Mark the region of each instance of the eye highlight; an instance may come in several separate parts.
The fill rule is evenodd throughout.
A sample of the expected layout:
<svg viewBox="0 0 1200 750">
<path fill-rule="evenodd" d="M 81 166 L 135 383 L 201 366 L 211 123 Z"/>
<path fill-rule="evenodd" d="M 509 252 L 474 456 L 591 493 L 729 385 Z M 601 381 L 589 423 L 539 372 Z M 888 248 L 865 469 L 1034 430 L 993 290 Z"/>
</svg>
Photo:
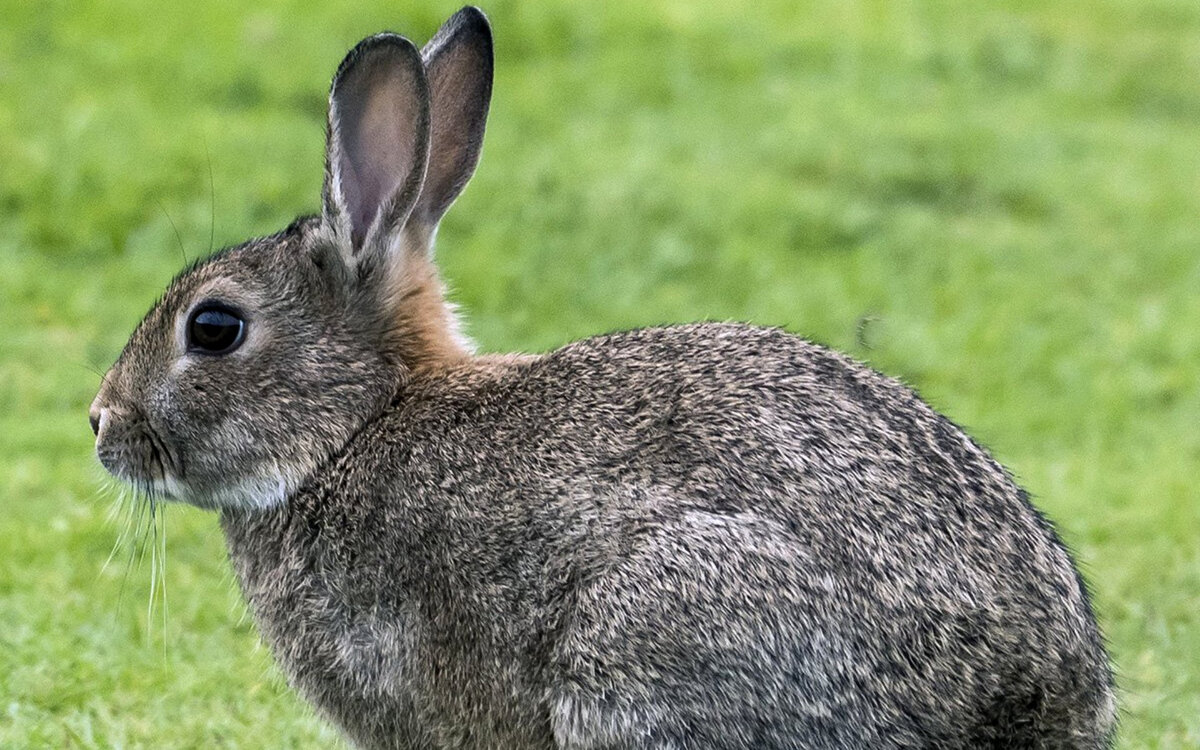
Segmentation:
<svg viewBox="0 0 1200 750">
<path fill-rule="evenodd" d="M 246 324 L 241 313 L 227 306 L 214 303 L 207 303 L 199 306 L 192 313 L 187 325 L 187 346 L 189 351 L 217 355 L 227 354 L 235 350 L 244 340 Z"/>
</svg>

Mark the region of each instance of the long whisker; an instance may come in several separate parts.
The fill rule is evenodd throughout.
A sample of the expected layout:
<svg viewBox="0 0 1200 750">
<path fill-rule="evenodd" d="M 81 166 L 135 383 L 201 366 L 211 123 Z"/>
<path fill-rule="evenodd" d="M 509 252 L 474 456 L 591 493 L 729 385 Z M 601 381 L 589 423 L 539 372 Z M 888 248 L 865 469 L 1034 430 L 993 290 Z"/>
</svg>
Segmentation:
<svg viewBox="0 0 1200 750">
<path fill-rule="evenodd" d="M 160 531 L 160 521 L 163 517 L 162 503 L 151 489 L 147 496 L 149 506 L 151 571 L 150 578 L 150 590 L 147 605 L 147 637 L 152 638 L 154 618 L 154 609 L 157 597 L 162 614 L 162 630 L 160 634 L 163 645 L 163 659 L 167 658 L 167 627 L 165 565 L 165 521 L 163 521 L 164 529 Z"/>
<path fill-rule="evenodd" d="M 106 516 L 106 523 L 120 526 L 112 547 L 97 576 L 104 574 L 123 547 L 127 550 L 124 572 L 121 577 L 117 606 L 118 613 L 124 605 L 127 590 L 135 571 L 140 571 L 148 553 L 150 558 L 149 593 L 146 605 L 145 638 L 153 639 L 156 605 L 160 607 L 162 647 L 164 663 L 168 657 L 169 614 L 167 592 L 167 533 L 163 495 L 150 479 L 136 479 L 131 483 L 122 482 L 110 476 L 105 476 L 100 483 L 96 493 L 101 497 L 108 496 L 111 500 Z M 155 449 L 151 440 L 148 476 L 167 476 L 161 451 Z M 143 438 L 149 439 L 148 427 L 144 426 Z"/>
<path fill-rule="evenodd" d="M 124 522 L 119 530 L 111 550 L 100 572 L 104 573 L 115 557 L 118 550 L 128 542 L 132 524 L 133 516 L 132 512 L 126 512 L 129 501 L 128 490 L 114 480 L 108 482 L 104 487 L 104 491 L 115 496 L 106 515 L 106 523 L 111 524 L 115 523 L 120 515 L 124 517 Z"/>
<path fill-rule="evenodd" d="M 138 553 L 140 539 L 142 535 L 142 521 L 146 508 L 146 504 L 139 490 L 135 488 L 130 491 L 131 500 L 129 537 L 125 540 L 128 547 L 128 556 L 118 598 L 118 608 L 122 608 L 129 579 L 135 567 L 140 567 L 140 559 Z"/>
<path fill-rule="evenodd" d="M 89 362 L 82 362 L 76 361 L 73 363 L 95 374 L 100 378 L 102 383 L 105 381 L 107 374 L 97 366 Z"/>
<path fill-rule="evenodd" d="M 206 136 L 204 140 L 210 187 L 210 240 L 208 252 L 211 256 L 215 242 L 215 191 L 211 153 L 207 141 Z"/>
<path fill-rule="evenodd" d="M 161 608 L 162 624 L 163 656 L 165 661 L 167 656 L 168 632 L 168 624 L 167 575 L 167 536 L 166 513 L 160 502 L 160 514 L 161 522 L 159 562 L 160 566 L 159 578 L 161 589 Z"/>
<path fill-rule="evenodd" d="M 160 210 L 167 219 L 171 226 L 185 267 L 189 263 L 184 245 L 177 226 L 173 219 L 160 200 L 156 200 L 156 204 Z"/>
<path fill-rule="evenodd" d="M 134 553 L 135 547 L 136 532 L 135 528 L 137 515 L 136 501 L 131 499 L 127 524 L 128 536 L 123 539 L 119 539 L 118 543 L 124 545 L 128 553 L 125 560 L 124 571 L 119 589 L 117 606 L 118 610 L 123 608 L 125 594 L 130 576 L 134 566 L 135 557 Z"/>
<path fill-rule="evenodd" d="M 149 507 L 149 532 L 151 564 L 150 569 L 150 588 L 147 606 L 147 635 L 149 636 L 153 626 L 153 611 L 158 582 L 158 561 L 157 557 L 158 547 L 157 533 L 158 529 L 157 518 L 158 510 L 154 497 L 151 493 L 147 499 Z"/>
</svg>

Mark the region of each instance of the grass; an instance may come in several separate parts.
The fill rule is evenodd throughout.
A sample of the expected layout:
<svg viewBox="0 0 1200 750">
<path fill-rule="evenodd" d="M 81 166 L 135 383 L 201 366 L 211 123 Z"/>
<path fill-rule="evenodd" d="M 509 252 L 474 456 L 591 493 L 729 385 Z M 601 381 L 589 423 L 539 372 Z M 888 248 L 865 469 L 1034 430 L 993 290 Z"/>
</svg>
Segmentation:
<svg viewBox="0 0 1200 750">
<path fill-rule="evenodd" d="M 1124 748 L 1200 746 L 1200 507 L 1193 487 L 1200 470 L 1200 147 L 1200 6 L 1192 0 L 1096 0 L 896 3 L 771 0 L 746 8 L 730 2 L 517 3 L 489 2 L 499 52 L 495 98 L 481 169 L 440 232 L 439 260 L 482 348 L 543 350 L 580 336 L 636 325 L 706 318 L 777 324 L 845 350 L 904 380 L 993 449 L 1057 522 L 1085 567 L 1121 675 Z M 121 524 L 109 521 L 84 415 L 102 371 L 185 256 L 267 232 L 318 206 L 325 86 L 340 57 L 358 37 L 389 27 L 425 40 L 455 4 L 285 2 L 243 11 L 231 3 L 53 2 L 0 1 L 0 412 L 0 747 L 243 747 L 334 746 L 337 736 L 287 691 L 256 635 L 233 584 L 214 517 L 183 507 L 166 508 L 166 607 L 148 611 L 152 566 L 124 548 L 103 568 Z"/>
</svg>

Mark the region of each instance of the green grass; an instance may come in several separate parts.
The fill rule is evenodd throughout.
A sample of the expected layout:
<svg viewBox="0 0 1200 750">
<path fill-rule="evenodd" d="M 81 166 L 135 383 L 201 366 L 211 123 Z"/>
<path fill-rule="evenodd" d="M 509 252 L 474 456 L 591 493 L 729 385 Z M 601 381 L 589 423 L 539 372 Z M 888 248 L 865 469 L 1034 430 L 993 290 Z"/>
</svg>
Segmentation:
<svg viewBox="0 0 1200 750">
<path fill-rule="evenodd" d="M 993 449 L 1054 517 L 1086 568 L 1119 671 L 1124 714 L 1121 747 L 1200 747 L 1200 380 L 1200 12 L 1195 0 L 944 2 L 692 2 L 524 3 L 490 2 L 499 59 L 492 117 L 480 171 L 440 232 L 439 260 L 482 348 L 542 350 L 593 332 L 702 317 L 778 324 L 847 351 L 906 381 Z M 425 40 L 454 3 L 272 3 L 247 12 L 225 3 L 74 2 L 0 0 L 0 445 L 0 747 L 329 747 L 337 736 L 287 691 L 256 635 L 233 584 L 214 517 L 183 507 L 168 508 L 167 613 L 148 613 L 151 561 L 128 570 L 126 548 L 104 569 L 120 524 L 108 521 L 85 415 L 99 376 L 183 258 L 275 229 L 318 206 L 325 86 L 340 57 L 358 37 L 388 27 Z"/>
</svg>

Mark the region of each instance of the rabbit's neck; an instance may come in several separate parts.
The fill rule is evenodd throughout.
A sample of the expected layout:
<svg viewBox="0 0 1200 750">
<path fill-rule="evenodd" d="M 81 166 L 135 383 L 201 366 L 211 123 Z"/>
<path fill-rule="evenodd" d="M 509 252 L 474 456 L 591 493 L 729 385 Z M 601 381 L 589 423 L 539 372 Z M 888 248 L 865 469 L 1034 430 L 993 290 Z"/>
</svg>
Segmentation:
<svg viewBox="0 0 1200 750">
<path fill-rule="evenodd" d="M 391 312 L 387 337 L 395 357 L 411 372 L 420 374 L 443 370 L 461 363 L 470 357 L 474 348 L 472 343 L 463 333 L 454 306 L 445 299 L 444 286 L 422 240 L 416 237 L 401 266 L 392 272 L 387 291 Z"/>
</svg>

